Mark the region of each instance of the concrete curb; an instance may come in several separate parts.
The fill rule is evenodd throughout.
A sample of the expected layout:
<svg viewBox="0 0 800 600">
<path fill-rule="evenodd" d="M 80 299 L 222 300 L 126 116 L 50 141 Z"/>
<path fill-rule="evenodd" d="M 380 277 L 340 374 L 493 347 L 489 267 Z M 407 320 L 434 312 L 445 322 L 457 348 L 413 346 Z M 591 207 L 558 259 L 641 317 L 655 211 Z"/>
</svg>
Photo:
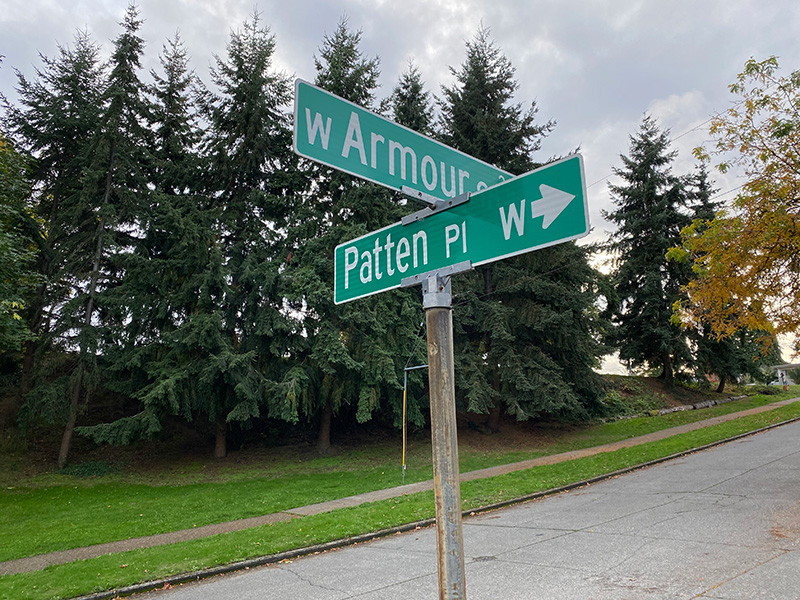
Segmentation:
<svg viewBox="0 0 800 600">
<path fill-rule="evenodd" d="M 412 523 L 307 547 L 255 558 L 142 583 L 78 597 L 73 600 L 106 600 L 160 589 L 209 578 L 220 575 L 278 563 L 300 557 L 316 554 L 430 526 L 435 524 L 435 519 L 431 518 Z M 712 448 L 741 439 L 762 433 L 778 427 L 800 421 L 800 416 L 788 420 L 664 457 L 615 471 L 585 480 L 472 509 L 463 512 L 464 517 L 472 516 L 546 497 L 596 483 Z"/>
<path fill-rule="evenodd" d="M 201 570 L 194 572 L 181 574 L 147 582 L 78 597 L 73 600 L 102 600 L 151 591 L 185 583 L 197 581 L 224 574 L 277 563 L 296 558 L 320 553 L 365 542 L 399 533 L 407 532 L 434 524 L 434 518 L 418 522 L 332 541 L 326 543 L 264 556 Z"/>
</svg>

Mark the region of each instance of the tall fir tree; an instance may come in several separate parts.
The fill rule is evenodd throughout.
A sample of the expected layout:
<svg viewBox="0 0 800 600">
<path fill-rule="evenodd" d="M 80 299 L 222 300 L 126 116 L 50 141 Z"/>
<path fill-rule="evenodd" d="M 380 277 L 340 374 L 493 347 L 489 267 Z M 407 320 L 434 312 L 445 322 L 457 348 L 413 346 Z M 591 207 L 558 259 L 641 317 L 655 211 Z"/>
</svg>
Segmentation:
<svg viewBox="0 0 800 600">
<path fill-rule="evenodd" d="M 160 193 L 176 197 L 182 197 L 195 188 L 200 164 L 197 152 L 201 137 L 201 131 L 194 99 L 200 85 L 194 72 L 189 69 L 189 56 L 180 36 L 177 32 L 175 36 L 164 45 L 160 57 L 161 73 L 151 69 L 150 75 L 153 80 L 152 91 L 155 100 L 152 112 L 151 126 L 154 130 L 155 142 L 153 178 L 154 186 Z"/>
<path fill-rule="evenodd" d="M 258 14 L 253 14 L 240 31 L 231 34 L 225 59 L 218 57 L 211 76 L 217 91 L 205 95 L 201 104 L 209 126 L 204 152 L 209 162 L 205 184 L 215 212 L 213 228 L 215 234 L 194 327 L 202 327 L 203 337 L 196 342 L 199 356 L 193 363 L 197 377 L 192 414 L 205 414 L 216 426 L 215 456 L 226 455 L 226 435 L 231 422 L 246 427 L 256 418 L 271 411 L 284 412 L 274 390 L 282 376 L 283 362 L 298 328 L 293 317 L 285 310 L 281 288 L 286 220 L 298 182 L 291 147 L 290 116 L 287 109 L 291 93 L 290 78 L 274 69 L 275 36 L 261 24 Z"/>
<path fill-rule="evenodd" d="M 443 86 L 439 105 L 441 112 L 439 123 L 441 141 L 459 150 L 517 175 L 539 166 L 532 158 L 533 154 L 541 149 L 542 141 L 556 125 L 552 120 L 542 124 L 535 122 L 538 109 L 535 102 L 525 111 L 521 103 L 514 103 L 514 97 L 519 85 L 515 78 L 515 68 L 494 43 L 488 29 L 480 28 L 472 41 L 466 42 L 466 58 L 460 68 L 449 68 L 457 83 L 449 87 Z"/>
<path fill-rule="evenodd" d="M 730 336 L 718 339 L 708 326 L 704 326 L 696 352 L 696 362 L 701 376 L 712 375 L 716 376 L 718 383 L 715 391 L 722 394 L 728 382 L 737 383 L 745 376 L 757 380 L 763 379 L 762 367 L 782 363 L 780 348 L 776 337 L 770 332 L 739 329 Z"/>
<path fill-rule="evenodd" d="M 686 182 L 687 204 L 691 211 L 692 217 L 694 221 L 700 220 L 706 222 L 713 220 L 720 206 L 720 202 L 715 202 L 713 198 L 718 190 L 713 187 L 714 183 L 710 180 L 708 170 L 704 163 L 700 163 L 693 174 L 688 177 Z"/>
<path fill-rule="evenodd" d="M 469 410 L 490 415 L 486 427 L 497 432 L 502 410 L 521 420 L 543 415 L 578 415 L 596 405 L 603 385 L 593 370 L 604 347 L 595 340 L 599 325 L 593 305 L 597 295 L 596 274 L 587 261 L 589 250 L 568 243 L 480 268 L 478 272 L 457 278 L 454 285 L 456 340 L 457 382 Z M 457 82 L 442 89 L 440 128 L 442 140 L 457 149 L 517 175 L 539 166 L 532 155 L 540 149 L 542 140 L 554 127 L 554 121 L 537 124 L 535 102 L 526 110 L 513 99 L 518 87 L 513 66 L 491 39 L 489 31 L 482 28 L 466 46 L 466 59 L 459 69 L 450 68 Z"/>
<path fill-rule="evenodd" d="M 38 338 L 46 342 L 44 350 L 55 349 L 49 356 L 69 359 L 53 377 L 46 360 L 39 370 L 37 389 L 28 395 L 27 414 L 44 414 L 56 419 L 65 418 L 66 423 L 58 458 L 59 468 L 66 464 L 81 403 L 87 401 L 101 374 L 98 363 L 104 326 L 111 321 L 114 310 L 109 306 L 100 307 L 99 294 L 119 280 L 112 256 L 130 247 L 129 230 L 137 225 L 141 195 L 147 192 L 141 148 L 146 148 L 146 110 L 142 86 L 136 73 L 144 44 L 137 34 L 140 24 L 136 8 L 130 6 L 122 23 L 123 33 L 115 40 L 106 83 L 102 80 L 95 47 L 84 34 L 77 37 L 75 50 L 60 48 L 59 58 L 46 61 L 46 68 L 32 84 L 20 76 L 20 93 L 24 108 L 12 115 L 12 121 L 39 161 L 34 172 L 40 214 L 45 216 L 47 235 L 39 253 L 44 280 L 31 323 Z M 33 352 L 28 351 L 22 388 L 26 389 Z"/>
<path fill-rule="evenodd" d="M 52 374 L 53 360 L 65 346 L 56 331 L 64 304 L 71 294 L 76 279 L 86 272 L 86 265 L 94 249 L 86 243 L 93 233 L 82 228 L 80 217 L 86 210 L 82 188 L 84 174 L 91 160 L 89 144 L 95 135 L 101 112 L 101 96 L 104 70 L 99 61 L 99 49 L 85 32 L 77 32 L 73 48 L 60 46 L 56 58 L 42 56 L 43 66 L 32 81 L 17 71 L 19 107 L 9 107 L 7 118 L 8 127 L 24 149 L 34 157 L 28 172 L 32 188 L 32 209 L 42 221 L 42 235 L 35 237 L 37 267 L 41 280 L 26 312 L 31 333 L 30 339 L 26 341 L 20 389 L 24 397 L 29 393 L 38 372 L 40 382 L 49 381 L 49 385 L 29 399 L 28 413 L 39 415 L 50 421 L 60 421 L 67 411 L 63 401 L 67 394 L 58 392 L 56 388 L 66 386 L 66 378 Z"/>
<path fill-rule="evenodd" d="M 116 333 L 115 343 L 105 351 L 110 379 L 107 386 L 140 402 L 139 411 L 133 415 L 115 414 L 111 422 L 80 428 L 80 432 L 100 442 L 123 444 L 158 434 L 169 414 L 192 420 L 197 391 L 193 381 L 197 376 L 193 364 L 198 357 L 197 345 L 202 345 L 202 316 L 198 309 L 214 240 L 212 227 L 214 214 L 206 197 L 197 192 L 202 166 L 197 152 L 201 134 L 193 102 L 197 82 L 193 72 L 188 71 L 188 56 L 178 35 L 163 48 L 160 58 L 163 74 L 151 70 L 153 105 L 150 114 L 153 139 L 150 175 L 152 186 L 149 205 L 140 220 L 141 235 L 131 251 L 119 259 L 125 275 L 119 285 L 106 295 L 107 301 L 114 301 L 126 316 L 127 326 Z"/>
<path fill-rule="evenodd" d="M 303 335 L 297 338 L 294 353 L 296 364 L 289 377 L 289 399 L 298 413 L 318 425 L 317 450 L 324 453 L 331 448 L 331 429 L 334 416 L 366 422 L 382 405 L 399 420 L 401 393 L 400 374 L 415 340 L 419 324 L 419 313 L 408 293 L 382 294 L 336 307 L 333 302 L 333 253 L 336 245 L 398 220 L 407 208 L 386 190 L 325 167 L 308 165 L 313 188 L 295 215 L 295 225 L 290 232 L 293 248 L 289 271 L 292 284 L 291 300 L 303 318 Z M 316 85 L 366 108 L 373 108 L 379 71 L 377 58 L 366 58 L 360 48 L 361 33 L 350 29 L 343 18 L 332 35 L 326 35 L 315 63 L 317 71 Z M 415 411 L 411 416 L 420 422 L 422 415 Z"/>
<path fill-rule="evenodd" d="M 85 249 L 82 253 L 90 258 L 73 297 L 65 303 L 61 319 L 56 330 L 77 350 L 77 364 L 71 377 L 69 410 L 58 459 L 59 469 L 66 464 L 81 403 L 85 404 L 102 377 L 101 359 L 106 347 L 115 345 L 117 332 L 125 325 L 125 310 L 114 301 L 113 289 L 123 280 L 125 255 L 137 244 L 139 230 L 150 203 L 149 170 L 151 166 L 150 104 L 145 85 L 138 76 L 145 43 L 138 33 L 142 23 L 137 6 L 130 4 L 121 23 L 122 31 L 114 41 L 107 84 L 101 97 L 102 110 L 98 130 L 88 147 L 90 159 L 83 173 L 81 195 L 85 200 L 77 222 L 86 236 L 81 239 Z"/>
<path fill-rule="evenodd" d="M 35 291 L 40 276 L 35 269 L 35 257 L 36 239 L 41 232 L 35 216 L 30 212 L 30 186 L 27 175 L 29 161 L 17 151 L 9 137 L 0 129 L 0 255 L 2 259 L 0 263 L 0 367 L 5 371 L 9 369 L 9 363 L 15 363 L 24 343 L 30 339 L 32 335 L 26 319 L 26 309 Z"/>
<path fill-rule="evenodd" d="M 690 280 L 691 272 L 686 265 L 667 260 L 666 255 L 669 249 L 680 244 L 680 231 L 692 221 L 685 180 L 673 174 L 671 168 L 677 152 L 670 150 L 669 132 L 660 130 L 655 120 L 646 115 L 637 134 L 630 137 L 629 156 L 621 156 L 623 166 L 613 170 L 623 182 L 609 186 L 616 209 L 604 214 L 618 228 L 611 235 L 609 249 L 613 252 L 615 264 L 614 281 L 616 296 L 610 307 L 614 326 L 609 329 L 608 342 L 619 349 L 620 359 L 634 364 L 660 370 L 660 377 L 672 384 L 676 370 L 692 362 L 686 331 L 672 320 L 673 306 L 682 296 L 682 287 Z"/>
<path fill-rule="evenodd" d="M 434 137 L 435 114 L 432 96 L 426 88 L 420 71 L 413 62 L 409 61 L 408 69 L 400 75 L 399 79 L 386 103 L 390 109 L 391 118 L 399 124 L 430 137 Z M 417 288 L 393 291 L 393 295 L 406 295 L 403 318 L 400 324 L 406 341 L 398 358 L 404 358 L 406 362 L 398 363 L 398 373 L 400 368 L 418 366 L 427 363 L 427 355 L 424 340 L 425 333 L 423 326 L 425 319 Z M 427 370 L 409 370 L 405 375 L 408 381 L 407 410 L 410 416 L 409 420 L 418 427 L 428 421 L 425 417 L 429 412 L 427 393 L 428 381 Z M 420 209 L 414 202 L 407 202 L 404 207 L 401 200 L 401 209 L 405 214 Z M 410 325 L 417 322 L 421 323 L 417 339 L 412 342 Z M 402 416 L 402 406 L 395 409 L 397 423 Z"/>
<path fill-rule="evenodd" d="M 433 134 L 434 112 L 430 94 L 426 89 L 419 70 L 414 63 L 410 61 L 407 71 L 401 74 L 399 81 L 393 90 L 388 102 L 393 120 L 398 123 L 422 134 L 429 136 Z"/>
</svg>

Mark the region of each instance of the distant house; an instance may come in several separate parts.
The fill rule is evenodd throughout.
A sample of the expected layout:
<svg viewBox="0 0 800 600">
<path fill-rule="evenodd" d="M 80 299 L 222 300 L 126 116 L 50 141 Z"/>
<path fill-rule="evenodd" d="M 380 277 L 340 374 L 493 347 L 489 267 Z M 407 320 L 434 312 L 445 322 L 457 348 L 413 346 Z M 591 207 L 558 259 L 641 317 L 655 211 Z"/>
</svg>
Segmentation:
<svg viewBox="0 0 800 600">
<path fill-rule="evenodd" d="M 800 368 L 800 364 L 782 364 L 780 365 L 775 365 L 764 367 L 770 371 L 774 371 L 774 378 L 768 383 L 776 385 L 793 385 L 797 383 L 789 377 L 788 371 L 796 368 Z"/>
</svg>

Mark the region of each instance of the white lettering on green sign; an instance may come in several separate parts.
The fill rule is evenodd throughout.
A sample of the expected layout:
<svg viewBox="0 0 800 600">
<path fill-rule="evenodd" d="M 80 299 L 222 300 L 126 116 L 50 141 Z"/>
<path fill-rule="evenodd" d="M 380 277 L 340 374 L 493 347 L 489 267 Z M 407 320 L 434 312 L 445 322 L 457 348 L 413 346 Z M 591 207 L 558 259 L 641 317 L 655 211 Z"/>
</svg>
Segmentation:
<svg viewBox="0 0 800 600">
<path fill-rule="evenodd" d="M 477 192 L 507 180 L 511 176 L 504 171 L 460 152 L 388 120 L 298 79 L 296 86 L 294 146 L 297 153 L 327 165 L 398 190 L 404 185 L 442 199 L 452 198 L 465 192 Z"/>
<path fill-rule="evenodd" d="M 582 161 L 578 155 L 557 162 L 474 195 L 467 202 L 433 214 L 422 220 L 403 225 L 398 223 L 337 246 L 335 253 L 335 302 L 341 303 L 399 286 L 403 278 L 452 265 L 467 260 L 477 266 L 586 235 L 589 229 Z"/>
</svg>

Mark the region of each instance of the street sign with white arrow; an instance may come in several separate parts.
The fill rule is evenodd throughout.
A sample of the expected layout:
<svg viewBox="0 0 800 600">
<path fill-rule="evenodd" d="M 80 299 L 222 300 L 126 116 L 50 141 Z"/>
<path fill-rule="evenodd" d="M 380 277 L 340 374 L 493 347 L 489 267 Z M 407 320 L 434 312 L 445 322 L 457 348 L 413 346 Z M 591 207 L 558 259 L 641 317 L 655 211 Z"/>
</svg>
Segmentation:
<svg viewBox="0 0 800 600">
<path fill-rule="evenodd" d="M 337 246 L 335 253 L 335 302 L 339 304 L 401 286 L 402 281 L 414 276 L 469 261 L 473 267 L 582 237 L 589 233 L 588 208 L 582 157 L 574 155 L 480 192 L 446 210 L 435 210 L 421 220 L 408 219 L 379 230 Z"/>
</svg>

